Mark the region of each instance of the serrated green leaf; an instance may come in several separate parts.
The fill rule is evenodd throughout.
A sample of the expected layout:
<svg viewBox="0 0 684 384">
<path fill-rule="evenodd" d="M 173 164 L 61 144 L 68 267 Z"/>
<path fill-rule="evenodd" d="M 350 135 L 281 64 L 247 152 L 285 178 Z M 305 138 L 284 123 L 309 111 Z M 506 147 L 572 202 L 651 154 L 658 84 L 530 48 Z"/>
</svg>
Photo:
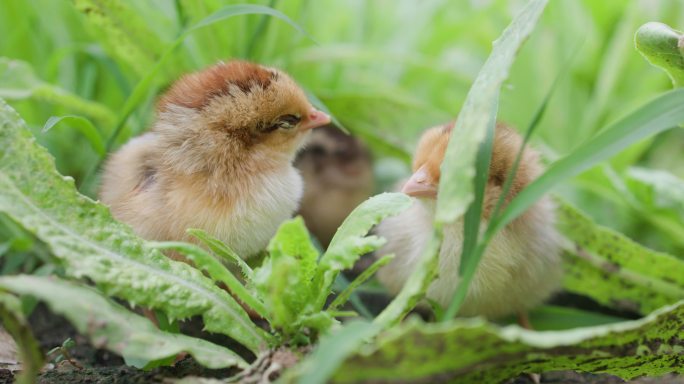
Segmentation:
<svg viewBox="0 0 684 384">
<path fill-rule="evenodd" d="M 298 273 L 296 261 L 292 258 L 286 257 L 281 257 L 274 259 L 269 256 L 261 266 L 255 270 L 253 283 L 261 299 L 269 311 L 270 321 L 271 326 L 282 333 L 288 338 L 296 334 L 298 330 L 296 324 L 298 317 L 304 315 L 302 312 L 304 303 L 297 297 L 293 293 L 291 288 L 296 286 L 298 279 Z"/>
<path fill-rule="evenodd" d="M 268 311 L 264 305 L 246 289 L 244 285 L 222 264 L 213 256 L 201 248 L 192 244 L 179 242 L 149 242 L 148 244 L 153 248 L 163 250 L 168 249 L 178 251 L 188 258 L 197 268 L 206 272 L 215 281 L 224 283 L 232 293 L 241 301 L 255 311 L 258 315 L 267 320 L 269 319 Z M 255 325 L 254 332 L 258 332 Z"/>
<path fill-rule="evenodd" d="M 200 229 L 188 229 L 187 232 L 199 240 L 211 250 L 216 255 L 220 257 L 229 263 L 236 265 L 240 270 L 244 278 L 249 282 L 253 279 L 253 270 L 245 261 L 224 243 L 218 239 L 208 234 L 207 232 Z"/>
<path fill-rule="evenodd" d="M 467 207 L 474 199 L 473 179 L 475 175 L 475 166 L 478 149 L 485 137 L 487 125 L 491 123 L 491 117 L 496 115 L 500 89 L 507 77 L 516 55 L 526 38 L 530 35 L 546 5 L 548 0 L 531 0 L 495 42 L 491 53 L 474 82 L 459 114 L 452 135 L 458 136 L 458 140 L 450 140 L 441 167 L 441 179 L 439 185 L 436 220 L 442 223 L 451 222 L 465 213 Z"/>
<path fill-rule="evenodd" d="M 684 298 L 684 262 L 668 254 L 657 252 L 641 246 L 623 235 L 594 223 L 586 216 L 567 204 L 559 203 L 558 216 L 558 226 L 561 232 L 578 246 L 578 250 L 569 250 L 564 254 L 565 268 L 565 288 L 569 291 L 586 295 L 605 305 L 646 314 L 655 309 Z"/>
<path fill-rule="evenodd" d="M 525 372 L 542 372 L 558 370 L 575 370 L 594 373 L 607 373 L 627 379 L 643 375 L 658 376 L 673 372 L 684 373 L 684 340 L 681 329 L 684 319 L 684 301 L 664 308 L 641 320 L 563 331 L 534 332 L 522 329 L 518 326 L 498 327 L 479 319 L 460 319 L 452 322 L 432 324 L 415 319 L 382 335 L 368 348 L 359 348 L 337 370 L 331 381 L 342 383 L 357 382 L 424 382 L 497 383 Z"/>
<path fill-rule="evenodd" d="M 58 124 L 63 123 L 70 125 L 78 129 L 88 141 L 93 149 L 101 156 L 105 156 L 106 152 L 104 140 L 97 128 L 87 119 L 83 117 L 74 115 L 68 115 L 64 116 L 53 116 L 48 119 L 43 127 L 42 132 L 47 132 Z"/>
<path fill-rule="evenodd" d="M 30 384 L 36 382 L 36 378 L 42 368 L 44 359 L 39 346 L 30 329 L 27 321 L 21 309 L 21 302 L 14 296 L 9 293 L 0 290 L 0 318 L 2 321 L 2 327 L 11 335 L 18 347 L 22 366 L 21 372 L 15 379 L 17 384 Z"/>
<path fill-rule="evenodd" d="M 254 285 L 271 312 L 272 326 L 283 330 L 286 335 L 294 334 L 298 327 L 296 323 L 301 317 L 314 313 L 310 304 L 316 292 L 312 287 L 312 280 L 315 275 L 318 252 L 311 243 L 309 235 L 302 218 L 298 216 L 281 224 L 278 230 L 268 246 L 269 257 L 265 260 L 262 266 L 254 271 Z"/>
<path fill-rule="evenodd" d="M 65 316 L 79 332 L 89 337 L 94 346 L 106 348 L 130 359 L 150 361 L 173 357 L 182 352 L 188 352 L 201 364 L 211 368 L 222 368 L 230 366 L 238 366 L 243 368 L 248 365 L 241 357 L 229 350 L 201 339 L 178 334 L 168 333 L 160 330 L 149 320 L 132 312 L 108 299 L 92 288 L 55 278 L 21 275 L 0 277 L 0 287 L 18 294 L 32 296 L 46 303 L 54 313 Z"/>
<path fill-rule="evenodd" d="M 297 261 L 298 269 L 299 284 L 303 288 L 299 293 L 304 295 L 306 299 L 311 296 L 311 284 L 316 272 L 316 263 L 319 255 L 317 250 L 311 242 L 309 233 L 301 216 L 285 222 L 281 225 L 276 235 L 269 244 L 268 249 L 271 258 L 276 259 L 282 257 L 292 257 Z"/>
<path fill-rule="evenodd" d="M 635 34 L 635 45 L 637 49 L 649 63 L 664 70 L 671 79 L 675 87 L 684 87 L 684 35 L 679 31 L 677 31 L 664 24 L 656 22 L 650 22 L 640 27 Z"/>
<path fill-rule="evenodd" d="M 316 308 L 322 308 L 329 293 L 330 288 L 338 273 L 344 269 L 351 268 L 361 255 L 375 250 L 384 244 L 385 240 L 375 236 L 365 236 L 372 227 L 388 216 L 396 215 L 411 206 L 412 200 L 406 195 L 399 193 L 384 193 L 372 197 L 361 204 L 349 215 L 338 229 L 331 241 L 329 247 L 319 261 L 319 266 L 316 276 L 316 287 L 317 291 Z"/>
<path fill-rule="evenodd" d="M 263 331 L 256 332 L 248 316 L 237 302 L 226 292 L 219 288 L 199 271 L 184 263 L 172 261 L 137 237 L 129 227 L 115 221 L 105 206 L 79 194 L 74 187 L 72 179 L 63 177 L 55 170 L 54 161 L 45 149 L 35 144 L 35 140 L 18 115 L 4 101 L 0 101 L 0 211 L 5 213 L 48 245 L 69 276 L 77 278 L 86 277 L 95 282 L 103 292 L 143 306 L 164 311 L 170 319 L 182 319 L 201 314 L 207 331 L 227 334 L 255 352 L 266 349 L 271 337 Z"/>
</svg>

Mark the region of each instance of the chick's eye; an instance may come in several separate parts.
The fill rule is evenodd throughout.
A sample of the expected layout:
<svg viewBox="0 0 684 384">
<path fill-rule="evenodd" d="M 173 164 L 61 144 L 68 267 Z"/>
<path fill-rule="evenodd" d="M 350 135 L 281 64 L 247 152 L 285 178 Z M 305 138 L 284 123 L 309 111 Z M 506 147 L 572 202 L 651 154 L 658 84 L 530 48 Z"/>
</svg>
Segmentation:
<svg viewBox="0 0 684 384">
<path fill-rule="evenodd" d="M 280 128 L 289 129 L 294 128 L 301 120 L 302 119 L 298 116 L 290 114 L 289 114 L 281 116 L 278 120 L 277 124 Z"/>
</svg>

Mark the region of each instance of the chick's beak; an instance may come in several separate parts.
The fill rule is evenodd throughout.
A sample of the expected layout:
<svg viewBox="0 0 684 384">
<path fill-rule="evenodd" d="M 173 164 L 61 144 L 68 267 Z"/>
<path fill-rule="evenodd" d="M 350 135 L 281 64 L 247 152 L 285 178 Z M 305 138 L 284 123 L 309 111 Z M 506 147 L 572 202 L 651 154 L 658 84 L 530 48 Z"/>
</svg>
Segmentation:
<svg viewBox="0 0 684 384">
<path fill-rule="evenodd" d="M 330 123 L 331 119 L 327 114 L 316 109 L 312 108 L 309 112 L 308 116 L 303 121 L 300 125 L 300 130 L 304 131 L 320 127 Z"/>
<path fill-rule="evenodd" d="M 437 186 L 429 181 L 428 175 L 425 166 L 421 166 L 409 179 L 402 188 L 401 192 L 413 197 L 424 197 L 435 198 L 437 195 Z"/>
</svg>

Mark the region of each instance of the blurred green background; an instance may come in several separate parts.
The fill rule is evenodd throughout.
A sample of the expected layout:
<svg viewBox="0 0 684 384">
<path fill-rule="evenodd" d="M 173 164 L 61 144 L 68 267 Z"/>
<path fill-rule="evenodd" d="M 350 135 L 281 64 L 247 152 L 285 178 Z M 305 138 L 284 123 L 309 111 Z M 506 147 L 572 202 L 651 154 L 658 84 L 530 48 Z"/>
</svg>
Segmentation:
<svg viewBox="0 0 684 384">
<path fill-rule="evenodd" d="M 307 31 L 308 37 L 278 18 L 255 15 L 237 16 L 197 30 L 188 36 L 163 65 L 126 122 L 113 148 L 146 129 L 152 120 L 156 98 L 179 74 L 230 58 L 244 58 L 284 69 L 329 109 L 345 127 L 368 142 L 374 153 L 379 192 L 409 173 L 408 161 L 415 142 L 423 129 L 455 118 L 473 80 L 496 38 L 526 1 L 480 0 L 442 1 L 385 0 L 353 1 L 272 0 L 250 2 L 278 9 Z M 73 176 L 83 192 L 94 197 L 97 187 L 96 167 L 101 158 L 75 121 L 67 121 L 46 132 L 41 131 L 50 116 L 79 115 L 91 120 L 105 143 L 121 120 L 125 103 L 138 83 L 149 74 L 180 33 L 224 6 L 244 2 L 179 0 L 119 1 L 101 0 L 5 0 L 0 3 L 0 94 L 23 116 L 39 140 L 56 158 L 60 172 Z M 549 162 L 578 145 L 607 124 L 672 86 L 666 74 L 648 64 L 634 48 L 633 33 L 645 22 L 658 21 L 684 29 L 684 4 L 679 0 L 554 0 L 549 3 L 539 26 L 522 50 L 501 95 L 499 119 L 525 130 L 549 91 L 554 92 L 533 141 Z M 596 220 L 656 249 L 684 255 L 684 130 L 675 129 L 636 145 L 610 161 L 556 188 L 556 192 L 591 214 Z M 0 216 L 0 254 L 44 254 L 48 253 L 8 219 Z M 33 267 L 5 262 L 4 273 Z M 556 77 L 561 81 L 552 89 Z"/>
</svg>

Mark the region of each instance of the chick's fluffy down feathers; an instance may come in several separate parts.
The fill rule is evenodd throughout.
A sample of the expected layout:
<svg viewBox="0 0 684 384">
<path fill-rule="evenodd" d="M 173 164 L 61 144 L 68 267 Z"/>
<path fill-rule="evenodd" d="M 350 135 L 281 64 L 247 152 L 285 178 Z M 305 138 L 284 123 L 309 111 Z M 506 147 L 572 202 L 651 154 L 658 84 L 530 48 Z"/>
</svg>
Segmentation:
<svg viewBox="0 0 684 384">
<path fill-rule="evenodd" d="M 104 186 L 101 192 L 101 199 L 110 206 L 116 218 L 132 226 L 140 236 L 147 239 L 166 240 L 190 240 L 185 232 L 187 228 L 200 228 L 225 242 L 238 254 L 244 257 L 252 255 L 264 248 L 281 223 L 290 218 L 296 209 L 303 192 L 303 182 L 297 171 L 286 164 L 281 168 L 274 168 L 271 172 L 257 173 L 246 183 L 241 180 L 231 184 L 231 196 L 216 195 L 204 189 L 206 181 L 192 178 L 178 178 L 162 173 L 151 175 L 132 175 L 125 166 L 111 167 L 105 175 Z M 129 142 L 110 159 L 110 163 L 141 163 L 150 152 L 150 145 L 156 141 L 155 133 L 148 133 Z"/>
<path fill-rule="evenodd" d="M 186 75 L 176 82 L 160 100 L 156 121 L 149 132 L 132 140 L 109 158 L 104 171 L 100 197 L 111 209 L 116 218 L 129 224 L 142 237 L 153 240 L 193 240 L 186 235 L 187 228 L 200 228 L 223 241 L 241 256 L 246 258 L 264 249 L 280 224 L 295 212 L 303 192 L 302 178 L 292 164 L 296 152 L 304 143 L 310 129 L 327 124 L 328 116 L 314 109 L 300 88 L 285 73 L 241 60 L 218 64 L 202 71 Z"/>
<path fill-rule="evenodd" d="M 490 243 L 482 258 L 459 314 L 463 316 L 482 316 L 493 318 L 523 312 L 539 304 L 549 296 L 560 284 L 561 270 L 559 251 L 559 237 L 554 228 L 554 212 L 552 202 L 544 197 L 496 235 Z M 377 254 L 395 254 L 395 260 L 378 272 L 379 280 L 393 293 L 398 293 L 416 267 L 430 238 L 435 214 L 436 199 L 418 198 L 410 209 L 397 216 L 386 219 L 377 228 L 377 234 L 387 239 L 387 243 Z M 428 289 L 427 296 L 444 307 L 448 306 L 459 282 L 458 274 L 463 240 L 463 217 L 444 228 L 444 238 L 439 257 L 438 277 Z M 501 125 L 497 130 L 489 180 L 485 195 L 482 230 L 501 192 L 501 185 L 512 164 L 521 142 L 518 134 Z M 439 179 L 438 172 L 445 148 L 444 137 L 431 142 L 425 136 L 448 135 L 452 128 L 448 126 L 427 132 L 419 146 L 414 169 L 424 166 L 433 169 L 432 176 L 436 184 Z M 527 148 L 507 202 L 522 188 L 536 177 L 541 170 L 536 153 Z M 432 159 L 428 159 L 426 152 L 432 152 Z"/>
</svg>

